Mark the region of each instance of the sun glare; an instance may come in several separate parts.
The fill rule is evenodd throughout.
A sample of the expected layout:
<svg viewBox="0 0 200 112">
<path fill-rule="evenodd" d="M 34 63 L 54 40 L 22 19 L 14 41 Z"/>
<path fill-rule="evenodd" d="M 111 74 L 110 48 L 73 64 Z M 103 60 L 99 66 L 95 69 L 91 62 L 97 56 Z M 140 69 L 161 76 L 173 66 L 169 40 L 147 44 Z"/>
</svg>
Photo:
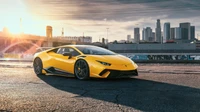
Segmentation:
<svg viewBox="0 0 200 112">
<path fill-rule="evenodd" d="M 36 29 L 37 31 L 37 24 L 40 23 L 36 20 L 34 20 L 34 18 L 29 14 L 25 11 L 22 13 L 21 11 L 21 14 L 17 15 L 10 15 L 6 17 L 4 21 L 5 27 L 7 27 L 10 33 L 16 34 L 23 33 L 34 33 L 35 31 Z"/>
<path fill-rule="evenodd" d="M 9 0 L 6 3 L 6 1 L 2 4 L 1 2 L 0 6 L 2 6 L 4 10 L 0 10 L 1 18 L 1 22 L 2 24 L 0 25 L 2 28 L 5 27 L 7 28 L 9 32 L 13 34 L 17 34 L 24 33 L 33 34 L 37 33 L 38 36 L 39 34 L 40 36 L 41 32 L 42 27 L 44 29 L 42 25 L 42 21 L 40 20 L 36 17 L 27 11 L 27 9 L 21 0 L 16 0 L 13 4 L 13 1 Z"/>
</svg>

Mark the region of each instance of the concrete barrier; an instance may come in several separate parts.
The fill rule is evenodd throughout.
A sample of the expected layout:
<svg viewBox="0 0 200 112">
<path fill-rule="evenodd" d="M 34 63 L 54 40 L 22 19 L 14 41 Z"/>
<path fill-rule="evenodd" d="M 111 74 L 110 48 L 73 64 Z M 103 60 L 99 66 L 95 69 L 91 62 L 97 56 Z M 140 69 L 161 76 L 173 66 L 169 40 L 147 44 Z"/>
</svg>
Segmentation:
<svg viewBox="0 0 200 112">
<path fill-rule="evenodd" d="M 185 63 L 196 64 L 200 64 L 200 60 L 134 60 L 134 62 L 139 63 L 171 63 L 169 64 L 174 63 Z"/>
<path fill-rule="evenodd" d="M 15 62 L 32 62 L 34 60 L 30 59 L 25 59 L 19 58 L 21 59 L 13 58 L 0 58 L 0 62 L 4 61 Z"/>
</svg>

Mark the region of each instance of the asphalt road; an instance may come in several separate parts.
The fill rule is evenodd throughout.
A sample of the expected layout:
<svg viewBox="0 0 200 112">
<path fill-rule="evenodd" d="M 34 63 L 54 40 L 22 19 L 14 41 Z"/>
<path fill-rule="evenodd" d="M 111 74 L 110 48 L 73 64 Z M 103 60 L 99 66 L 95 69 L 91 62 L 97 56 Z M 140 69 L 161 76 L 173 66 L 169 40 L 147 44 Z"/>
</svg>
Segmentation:
<svg viewBox="0 0 200 112">
<path fill-rule="evenodd" d="M 63 111 L 70 112 L 123 112 L 142 111 L 165 112 L 200 112 L 200 64 L 139 64 L 139 76 L 127 79 L 116 79 L 110 80 L 98 79 L 94 79 L 86 81 L 81 81 L 74 78 L 48 75 L 49 76 L 38 76 L 34 74 L 32 67 L 29 63 L 6 63 L 0 63 L 0 112 L 25 112 L 29 111 L 36 112 L 59 112 Z"/>
</svg>

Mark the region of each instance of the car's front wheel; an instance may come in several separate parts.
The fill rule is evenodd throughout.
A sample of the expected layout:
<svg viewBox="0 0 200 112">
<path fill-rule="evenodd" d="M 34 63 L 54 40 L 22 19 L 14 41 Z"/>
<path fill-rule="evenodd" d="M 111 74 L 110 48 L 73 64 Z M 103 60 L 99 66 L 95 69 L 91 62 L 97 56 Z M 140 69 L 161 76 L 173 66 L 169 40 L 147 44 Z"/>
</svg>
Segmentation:
<svg viewBox="0 0 200 112">
<path fill-rule="evenodd" d="M 43 66 L 42 62 L 40 58 L 36 58 L 33 63 L 34 71 L 37 75 L 43 75 L 42 71 L 43 67 Z"/>
<path fill-rule="evenodd" d="M 82 59 L 80 59 L 76 61 L 74 68 L 74 73 L 76 77 L 77 78 L 81 80 L 89 79 L 89 67 L 86 61 Z"/>
</svg>

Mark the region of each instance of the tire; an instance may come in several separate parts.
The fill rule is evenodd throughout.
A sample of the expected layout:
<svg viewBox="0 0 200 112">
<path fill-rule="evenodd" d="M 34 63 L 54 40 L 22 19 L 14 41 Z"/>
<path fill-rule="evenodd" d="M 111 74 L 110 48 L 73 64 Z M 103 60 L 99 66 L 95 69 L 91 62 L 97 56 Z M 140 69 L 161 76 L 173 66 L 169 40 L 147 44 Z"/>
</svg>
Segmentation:
<svg viewBox="0 0 200 112">
<path fill-rule="evenodd" d="M 135 73 L 135 74 L 133 75 L 138 76 L 138 70 L 136 68 Z"/>
<path fill-rule="evenodd" d="M 82 59 L 78 59 L 80 60 L 77 60 L 74 66 L 74 73 L 75 77 L 81 80 L 84 80 L 89 79 L 89 73 L 90 75 L 89 71 L 89 67 L 86 61 Z"/>
<path fill-rule="evenodd" d="M 37 75 L 45 75 L 42 73 L 43 67 L 43 66 L 42 62 L 40 58 L 36 58 L 33 63 L 34 71 Z"/>
</svg>

